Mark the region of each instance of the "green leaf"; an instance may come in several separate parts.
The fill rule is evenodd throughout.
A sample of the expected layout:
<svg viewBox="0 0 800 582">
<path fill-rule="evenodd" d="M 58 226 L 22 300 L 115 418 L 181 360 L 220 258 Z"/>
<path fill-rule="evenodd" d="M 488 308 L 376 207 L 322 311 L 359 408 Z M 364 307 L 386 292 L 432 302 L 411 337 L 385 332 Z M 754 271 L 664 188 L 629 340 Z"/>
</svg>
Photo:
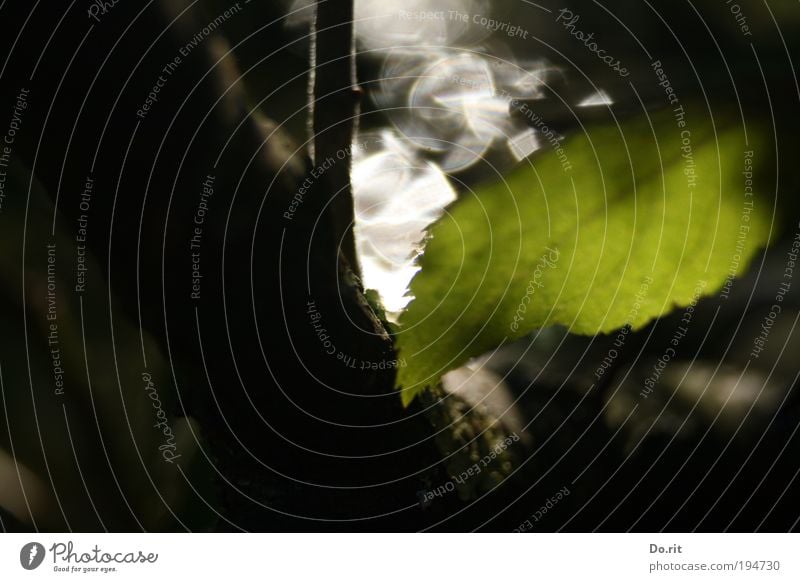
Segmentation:
<svg viewBox="0 0 800 582">
<path fill-rule="evenodd" d="M 635 330 L 676 308 L 690 305 L 703 295 L 715 293 L 744 270 L 751 257 L 770 240 L 773 201 L 768 192 L 745 190 L 746 152 L 754 152 L 750 162 L 756 171 L 762 157 L 771 155 L 756 127 L 748 124 L 749 145 L 739 124 L 693 118 L 688 107 L 683 128 L 672 110 L 623 124 L 595 127 L 562 143 L 560 149 L 552 150 L 525 163 L 504 180 L 466 194 L 430 229 L 430 238 L 410 290 L 415 298 L 400 318 L 396 346 L 408 365 L 398 371 L 397 384 L 406 405 L 425 387 L 437 383 L 441 375 L 476 356 L 539 328 L 560 324 L 579 334 L 609 333 L 628 324 Z"/>
</svg>

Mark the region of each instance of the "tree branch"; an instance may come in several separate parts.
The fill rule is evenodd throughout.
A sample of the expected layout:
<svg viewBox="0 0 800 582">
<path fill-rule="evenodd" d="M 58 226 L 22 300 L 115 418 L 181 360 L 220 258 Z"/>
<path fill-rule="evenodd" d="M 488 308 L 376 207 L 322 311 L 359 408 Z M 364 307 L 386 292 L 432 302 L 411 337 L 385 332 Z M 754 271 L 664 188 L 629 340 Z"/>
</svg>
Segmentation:
<svg viewBox="0 0 800 582">
<path fill-rule="evenodd" d="M 312 27 L 311 68 L 310 94 L 309 98 L 311 127 L 313 136 L 311 156 L 316 168 L 326 167 L 323 178 L 332 199 L 327 211 L 335 242 L 355 273 L 359 274 L 353 231 L 354 207 L 350 178 L 352 141 L 356 131 L 360 97 L 356 73 L 353 19 L 354 15 L 353 0 L 317 0 Z"/>
</svg>

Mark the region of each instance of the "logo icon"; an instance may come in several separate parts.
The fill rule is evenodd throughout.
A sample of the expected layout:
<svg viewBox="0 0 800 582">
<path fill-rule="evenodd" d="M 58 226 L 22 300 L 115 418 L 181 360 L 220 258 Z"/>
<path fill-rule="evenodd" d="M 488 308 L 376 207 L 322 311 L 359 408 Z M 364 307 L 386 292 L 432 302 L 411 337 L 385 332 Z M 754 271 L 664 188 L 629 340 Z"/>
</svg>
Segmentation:
<svg viewBox="0 0 800 582">
<path fill-rule="evenodd" d="M 35 542 L 30 542 L 23 546 L 20 552 L 20 562 L 23 568 L 27 570 L 33 570 L 40 566 L 45 557 L 45 549 L 42 544 Z"/>
</svg>

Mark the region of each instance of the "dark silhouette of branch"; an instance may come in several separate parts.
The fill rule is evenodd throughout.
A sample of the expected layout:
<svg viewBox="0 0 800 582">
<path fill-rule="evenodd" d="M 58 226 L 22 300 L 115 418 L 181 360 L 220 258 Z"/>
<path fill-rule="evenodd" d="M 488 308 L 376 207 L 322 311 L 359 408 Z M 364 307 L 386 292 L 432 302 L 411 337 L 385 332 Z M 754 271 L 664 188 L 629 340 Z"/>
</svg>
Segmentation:
<svg viewBox="0 0 800 582">
<path fill-rule="evenodd" d="M 354 273 L 359 273 L 353 233 L 354 207 L 350 180 L 351 160 L 351 146 L 356 129 L 359 110 L 360 92 L 357 83 L 354 48 L 353 0 L 319 0 L 316 4 L 312 30 L 310 92 L 311 128 L 313 136 L 311 156 L 317 168 L 325 167 L 323 178 L 326 188 L 317 191 L 327 191 L 332 198 L 327 212 L 335 241 Z"/>
</svg>

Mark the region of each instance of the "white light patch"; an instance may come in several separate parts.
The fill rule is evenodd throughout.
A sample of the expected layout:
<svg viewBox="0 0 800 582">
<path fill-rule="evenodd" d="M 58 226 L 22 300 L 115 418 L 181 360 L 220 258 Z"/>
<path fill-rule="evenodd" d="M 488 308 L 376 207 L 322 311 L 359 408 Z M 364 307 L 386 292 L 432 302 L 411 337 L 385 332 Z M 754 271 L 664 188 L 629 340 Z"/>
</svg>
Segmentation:
<svg viewBox="0 0 800 582">
<path fill-rule="evenodd" d="M 518 162 L 528 157 L 539 149 L 541 145 L 536 135 L 535 129 L 529 128 L 509 139 L 508 144 L 510 151 Z"/>
<path fill-rule="evenodd" d="M 483 13 L 488 9 L 488 0 L 380 0 L 355 0 L 355 28 L 358 41 L 370 49 L 387 49 L 400 46 L 423 46 L 427 45 L 442 46 L 453 45 L 458 41 L 462 43 L 477 39 L 486 32 L 468 20 L 452 17 L 456 13 L 464 14 Z"/>
<path fill-rule="evenodd" d="M 418 72 L 418 78 L 410 90 L 408 101 L 409 117 L 397 121 L 400 131 L 419 147 L 434 151 L 445 151 L 446 155 L 438 163 L 445 172 L 452 173 L 466 169 L 478 162 L 491 146 L 494 140 L 507 132 L 509 120 L 507 99 L 495 96 L 497 91 L 491 69 L 486 59 L 472 53 L 455 52 L 436 61 Z"/>
<path fill-rule="evenodd" d="M 412 298 L 408 293 L 408 285 L 415 274 L 419 271 L 419 267 L 415 265 L 408 265 L 389 269 L 381 262 L 367 256 L 361 255 L 360 260 L 362 275 L 366 288 L 377 290 L 380 294 L 383 305 L 390 320 L 395 322 L 397 316 L 408 304 Z"/>
<path fill-rule="evenodd" d="M 596 93 L 586 98 L 579 103 L 578 102 L 578 107 L 605 106 L 611 105 L 614 103 L 612 99 L 605 91 L 601 90 Z"/>
<path fill-rule="evenodd" d="M 364 286 L 378 291 L 390 318 L 396 317 L 412 298 L 407 295 L 409 282 L 419 269 L 415 262 L 421 253 L 426 228 L 442 214 L 444 208 L 456 199 L 456 194 L 446 176 L 436 165 L 419 160 L 394 133 L 383 131 L 378 140 L 380 147 L 374 154 L 360 155 L 355 159 L 352 174 L 356 221 L 354 231 L 362 272 Z"/>
</svg>

